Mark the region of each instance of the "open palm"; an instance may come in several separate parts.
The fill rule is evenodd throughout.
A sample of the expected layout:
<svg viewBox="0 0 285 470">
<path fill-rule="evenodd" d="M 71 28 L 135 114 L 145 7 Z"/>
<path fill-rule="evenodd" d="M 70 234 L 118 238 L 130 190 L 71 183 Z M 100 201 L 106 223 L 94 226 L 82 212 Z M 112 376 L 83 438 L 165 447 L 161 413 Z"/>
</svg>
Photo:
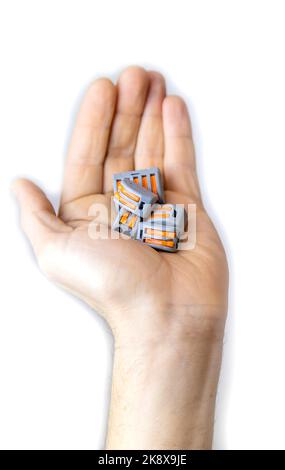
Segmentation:
<svg viewBox="0 0 285 470">
<path fill-rule="evenodd" d="M 117 85 L 104 78 L 96 80 L 88 89 L 79 112 L 67 158 L 60 209 L 58 216 L 42 191 L 30 181 L 21 179 L 15 182 L 14 189 L 21 203 L 23 227 L 33 246 L 41 268 L 50 278 L 84 300 L 107 319 L 114 332 L 136 328 L 155 330 L 155 326 L 167 323 L 171 315 L 178 315 L 184 328 L 190 316 L 193 320 L 192 325 L 202 324 L 223 323 L 227 300 L 227 264 L 223 248 L 216 231 L 203 207 L 196 173 L 194 150 L 188 111 L 182 99 L 175 96 L 166 96 L 164 80 L 160 74 L 146 71 L 138 67 L 129 67 L 120 76 Z M 152 167 L 159 167 L 163 175 L 166 201 L 172 203 L 197 204 L 197 228 L 196 245 L 194 249 L 172 253 L 159 252 L 139 242 L 129 239 L 95 239 L 89 234 L 93 223 L 92 206 L 102 204 L 110 215 L 112 188 L 112 174 L 119 172 Z M 110 226 L 111 220 L 107 216 L 97 222 Z"/>
</svg>

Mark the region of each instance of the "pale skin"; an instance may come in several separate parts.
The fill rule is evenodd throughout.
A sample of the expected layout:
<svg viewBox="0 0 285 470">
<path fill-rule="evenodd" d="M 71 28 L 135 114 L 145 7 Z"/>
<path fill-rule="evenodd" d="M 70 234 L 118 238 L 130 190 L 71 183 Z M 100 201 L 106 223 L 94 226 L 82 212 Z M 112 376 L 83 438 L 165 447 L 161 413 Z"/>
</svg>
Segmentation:
<svg viewBox="0 0 285 470">
<path fill-rule="evenodd" d="M 87 90 L 78 114 L 66 161 L 60 208 L 57 215 L 43 191 L 30 181 L 21 179 L 14 182 L 13 189 L 20 204 L 22 226 L 32 245 L 41 270 L 53 281 L 82 299 L 106 319 L 114 335 L 115 349 L 112 391 L 106 449 L 211 449 L 216 394 L 221 359 L 224 325 L 227 311 L 228 271 L 225 253 L 219 237 L 203 205 L 196 170 L 194 148 L 190 121 L 186 105 L 180 97 L 166 95 L 164 78 L 158 72 L 149 72 L 139 67 L 129 67 L 121 73 L 116 85 L 106 78 L 96 79 Z M 122 239 L 92 239 L 88 231 L 92 218 L 89 211 L 92 204 L 99 202 L 110 208 L 112 189 L 112 175 L 117 172 L 153 167 L 159 167 L 164 176 L 166 203 L 195 203 L 197 208 L 197 241 L 194 249 L 175 253 L 159 252 L 137 241 Z M 111 221 L 102 219 L 101 223 L 110 225 Z"/>
</svg>

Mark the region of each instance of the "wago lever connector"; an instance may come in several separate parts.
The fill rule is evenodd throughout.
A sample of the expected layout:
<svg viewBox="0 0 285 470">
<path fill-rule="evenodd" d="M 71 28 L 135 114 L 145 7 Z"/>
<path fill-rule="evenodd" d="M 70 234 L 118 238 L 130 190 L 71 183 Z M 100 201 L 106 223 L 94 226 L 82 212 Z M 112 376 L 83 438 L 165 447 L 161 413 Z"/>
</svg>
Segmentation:
<svg viewBox="0 0 285 470">
<path fill-rule="evenodd" d="M 137 238 L 146 244 L 156 249 L 171 252 L 177 251 L 179 239 L 184 230 L 185 224 L 185 212 L 183 207 L 170 204 L 161 206 L 155 205 L 149 217 L 145 220 L 141 220 L 139 223 L 137 233 Z"/>
<path fill-rule="evenodd" d="M 114 195 L 114 199 L 116 204 L 125 209 L 135 214 L 140 217 L 145 218 L 150 214 L 153 205 L 158 199 L 157 195 L 146 189 L 129 180 L 128 178 L 124 178 L 123 180 L 119 182 L 117 186 L 117 190 Z"/>
<path fill-rule="evenodd" d="M 148 168 L 150 169 L 136 170 L 122 173 L 118 173 L 113 175 L 113 179 L 114 193 L 118 192 L 118 185 L 124 178 L 128 178 L 131 181 L 144 188 L 149 190 L 153 193 L 157 195 L 158 199 L 158 202 L 163 203 L 164 201 L 164 194 L 161 174 L 159 168 Z"/>
<path fill-rule="evenodd" d="M 178 238 L 183 234 L 187 223 L 187 215 L 183 205 L 167 204 L 162 205 L 156 204 L 153 207 L 149 216 L 146 220 L 147 223 L 153 223 L 158 226 L 159 225 L 171 227 L 175 228 L 175 231 Z"/>
<path fill-rule="evenodd" d="M 137 215 L 130 212 L 122 208 L 120 208 L 114 221 L 113 226 L 113 230 L 123 233 L 123 234 L 131 237 L 132 238 L 136 238 L 137 228 L 138 228 L 139 218 Z"/>
<path fill-rule="evenodd" d="M 113 174 L 114 198 L 115 206 L 117 210 L 117 214 L 113 225 L 113 229 L 158 250 L 170 252 L 174 252 L 178 250 L 178 245 L 184 232 L 186 224 L 186 214 L 183 205 L 178 205 L 168 203 L 164 205 L 164 196 L 162 180 L 160 172 L 158 168 L 148 168 L 150 169 L 137 170 L 121 173 Z"/>
</svg>

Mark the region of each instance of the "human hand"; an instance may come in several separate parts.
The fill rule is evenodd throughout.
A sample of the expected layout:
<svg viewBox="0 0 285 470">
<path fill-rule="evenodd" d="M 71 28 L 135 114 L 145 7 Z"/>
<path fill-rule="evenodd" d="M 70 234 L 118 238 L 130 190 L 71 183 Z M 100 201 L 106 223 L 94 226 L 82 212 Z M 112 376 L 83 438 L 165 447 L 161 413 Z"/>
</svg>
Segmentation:
<svg viewBox="0 0 285 470">
<path fill-rule="evenodd" d="M 164 80 L 161 75 L 131 66 L 122 73 L 116 86 L 106 79 L 96 80 L 86 93 L 76 123 L 67 158 L 60 208 L 58 216 L 42 191 L 30 181 L 21 179 L 15 182 L 13 188 L 20 203 L 23 229 L 31 242 L 42 271 L 52 280 L 85 301 L 106 318 L 114 334 L 115 342 L 115 353 L 111 404 L 107 447 L 113 449 L 168 449 L 207 448 L 211 447 L 214 417 L 215 397 L 221 359 L 223 331 L 227 308 L 228 273 L 225 253 L 217 233 L 203 206 L 196 172 L 194 150 L 190 123 L 186 107 L 181 98 L 174 96 L 166 97 Z M 90 211 L 94 204 L 100 204 L 106 208 L 106 217 L 96 221 L 108 226 L 112 191 L 112 177 L 113 173 L 158 166 L 164 176 L 165 198 L 167 203 L 196 204 L 196 244 L 193 250 L 171 253 L 159 252 L 137 241 L 122 239 L 93 239 L 89 230 L 93 218 Z"/>
<path fill-rule="evenodd" d="M 55 214 L 53 207 L 41 190 L 30 181 L 21 179 L 15 182 L 13 188 L 20 202 L 23 228 L 32 244 L 41 269 L 51 279 L 84 300 L 106 318 L 116 336 L 138 339 L 135 332 L 139 332 L 139 338 L 149 338 L 159 332 L 172 331 L 176 334 L 189 329 L 202 334 L 222 334 L 227 306 L 227 288 L 228 282 L 227 263 L 222 245 L 215 229 L 203 206 L 196 172 L 194 150 L 190 122 L 185 104 L 180 97 L 166 96 L 164 80 L 160 74 L 146 71 L 138 67 L 131 67 L 123 71 L 116 86 L 106 78 L 97 79 L 89 88 L 83 100 L 78 116 L 67 157 L 59 215 Z M 197 209 L 197 224 L 196 245 L 193 250 L 171 253 L 159 252 L 136 241 L 123 239 L 94 239 L 89 236 L 89 227 L 92 220 L 89 210 L 92 205 L 100 203 L 110 209 L 112 190 L 112 175 L 117 172 L 151 167 L 158 166 L 164 177 L 165 196 L 166 202 L 187 204 L 195 202 Z"/>
</svg>

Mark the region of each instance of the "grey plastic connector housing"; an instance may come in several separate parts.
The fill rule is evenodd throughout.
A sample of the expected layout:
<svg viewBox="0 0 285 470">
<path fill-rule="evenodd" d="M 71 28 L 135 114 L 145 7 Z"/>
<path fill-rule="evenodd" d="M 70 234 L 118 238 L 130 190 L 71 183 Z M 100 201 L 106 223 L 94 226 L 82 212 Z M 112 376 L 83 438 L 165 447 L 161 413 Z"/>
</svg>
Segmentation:
<svg viewBox="0 0 285 470">
<path fill-rule="evenodd" d="M 118 186 L 119 182 L 126 178 L 158 195 L 158 203 L 164 203 L 164 198 L 163 183 L 161 174 L 159 168 L 153 167 L 152 168 L 132 171 L 122 173 L 118 173 L 113 175 L 113 179 L 114 193 L 118 192 Z"/>
<path fill-rule="evenodd" d="M 141 220 L 138 225 L 137 235 L 137 239 L 150 246 L 158 250 L 173 252 L 177 251 L 180 236 L 184 233 L 184 229 L 186 224 L 185 217 L 185 212 L 183 206 L 170 204 L 166 204 L 162 206 L 158 205 L 153 206 L 150 216 L 145 220 Z"/>
<path fill-rule="evenodd" d="M 159 205 L 161 204 L 155 204 L 153 207 L 149 216 L 146 220 L 147 223 L 152 223 L 158 226 L 170 226 L 174 228 L 178 238 L 183 234 L 187 223 L 187 216 L 183 205 L 167 204 Z"/>
<path fill-rule="evenodd" d="M 120 208 L 113 223 L 113 230 L 117 231 L 131 237 L 132 238 L 136 238 L 138 228 L 139 220 L 140 220 L 138 216 L 122 208 Z"/>
<path fill-rule="evenodd" d="M 148 217 L 151 211 L 153 206 L 158 200 L 158 196 L 150 191 L 128 179 L 129 178 L 125 178 L 117 184 L 117 190 L 114 195 L 114 200 L 116 205 L 125 209 L 135 214 L 140 217 L 144 218 Z"/>
</svg>

